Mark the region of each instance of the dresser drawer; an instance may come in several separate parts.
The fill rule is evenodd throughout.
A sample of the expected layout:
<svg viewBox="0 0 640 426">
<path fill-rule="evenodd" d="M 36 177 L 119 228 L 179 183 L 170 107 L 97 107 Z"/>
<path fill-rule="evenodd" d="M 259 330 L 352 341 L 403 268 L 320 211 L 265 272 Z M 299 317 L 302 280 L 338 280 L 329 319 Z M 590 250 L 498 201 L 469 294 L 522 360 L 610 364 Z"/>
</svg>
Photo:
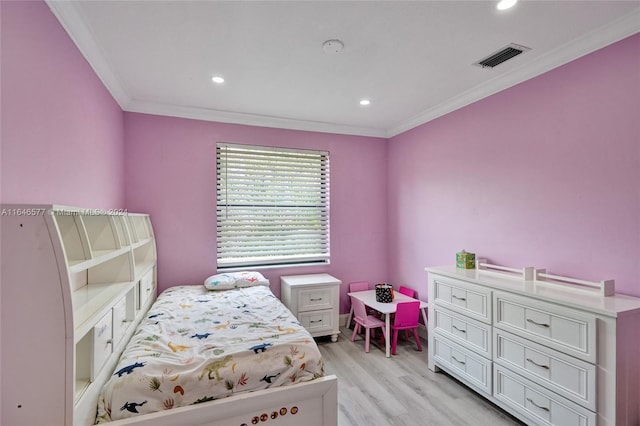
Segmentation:
<svg viewBox="0 0 640 426">
<path fill-rule="evenodd" d="M 298 312 L 302 312 L 309 311 L 333 308 L 332 301 L 332 287 L 319 287 L 317 288 L 310 288 L 300 289 L 298 293 L 299 300 L 298 301 Z"/>
<path fill-rule="evenodd" d="M 490 325 L 479 322 L 472 319 L 440 307 L 436 306 L 434 310 L 433 317 L 434 331 L 441 334 L 445 337 L 468 348 L 473 351 L 479 353 L 487 358 L 491 358 L 492 350 L 491 340 L 492 336 Z"/>
<path fill-rule="evenodd" d="M 494 329 L 494 361 L 503 365 L 537 383 L 595 412 L 596 406 L 596 369 L 593 365 L 501 330 Z"/>
<path fill-rule="evenodd" d="M 500 328 L 542 344 L 592 363 L 596 363 L 596 321 L 595 317 L 583 312 L 550 303 L 530 299 L 506 293 L 494 292 L 495 317 L 494 325 Z"/>
<path fill-rule="evenodd" d="M 557 425 L 596 426 L 596 414 L 540 386 L 535 383 L 504 368 L 498 364 L 494 364 L 494 397 L 514 410 L 532 419 L 537 423 L 548 425 Z"/>
<path fill-rule="evenodd" d="M 298 314 L 298 318 L 304 328 L 308 330 L 312 334 L 324 331 L 332 331 L 335 325 L 333 320 L 335 316 L 332 309 L 327 310 L 306 312 L 301 312 Z"/>
<path fill-rule="evenodd" d="M 491 361 L 448 340 L 439 335 L 434 335 L 434 358 L 437 364 L 453 374 L 461 377 L 465 382 L 490 395 L 492 391 L 492 386 Z"/>
<path fill-rule="evenodd" d="M 112 339 L 113 335 L 112 312 L 110 311 L 100 319 L 92 329 L 93 337 L 93 342 L 91 354 L 92 364 L 90 380 L 93 381 L 100 372 L 105 363 L 111 354 L 113 349 Z"/>
<path fill-rule="evenodd" d="M 438 276 L 433 279 L 435 303 L 454 311 L 471 317 L 485 323 L 490 324 L 492 319 L 491 298 L 491 290 L 473 284 L 441 277 Z"/>
</svg>

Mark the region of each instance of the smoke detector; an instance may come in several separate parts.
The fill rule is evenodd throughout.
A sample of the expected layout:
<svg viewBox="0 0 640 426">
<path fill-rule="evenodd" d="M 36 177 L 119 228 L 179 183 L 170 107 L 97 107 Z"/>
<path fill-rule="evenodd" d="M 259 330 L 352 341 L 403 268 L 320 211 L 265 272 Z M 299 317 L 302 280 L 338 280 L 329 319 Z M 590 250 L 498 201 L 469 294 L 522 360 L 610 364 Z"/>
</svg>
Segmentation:
<svg viewBox="0 0 640 426">
<path fill-rule="evenodd" d="M 342 51 L 344 47 L 344 43 L 341 41 L 337 39 L 331 39 L 325 41 L 322 46 L 325 53 L 328 54 L 334 54 L 338 53 Z"/>
</svg>

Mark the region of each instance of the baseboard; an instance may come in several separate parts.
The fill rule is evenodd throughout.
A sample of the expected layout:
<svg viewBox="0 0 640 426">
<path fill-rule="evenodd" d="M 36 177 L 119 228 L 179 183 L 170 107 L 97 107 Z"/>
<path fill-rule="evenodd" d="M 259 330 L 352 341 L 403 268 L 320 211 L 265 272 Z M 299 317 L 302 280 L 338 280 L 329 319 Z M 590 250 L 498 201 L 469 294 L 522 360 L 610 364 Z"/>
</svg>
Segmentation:
<svg viewBox="0 0 640 426">
<path fill-rule="evenodd" d="M 346 327 L 346 323 L 349 315 L 347 314 L 340 314 L 339 317 L 339 328 L 343 328 Z"/>
</svg>

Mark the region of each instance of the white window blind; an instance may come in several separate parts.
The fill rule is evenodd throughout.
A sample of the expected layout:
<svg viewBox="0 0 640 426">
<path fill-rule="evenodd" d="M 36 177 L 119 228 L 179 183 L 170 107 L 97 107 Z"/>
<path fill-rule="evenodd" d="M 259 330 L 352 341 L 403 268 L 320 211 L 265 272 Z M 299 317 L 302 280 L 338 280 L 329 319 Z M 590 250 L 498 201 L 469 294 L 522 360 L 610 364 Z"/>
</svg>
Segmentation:
<svg viewBox="0 0 640 426">
<path fill-rule="evenodd" d="M 329 156 L 327 152 L 227 144 L 217 143 L 217 269 L 229 268 L 324 263 L 329 262 Z"/>
</svg>

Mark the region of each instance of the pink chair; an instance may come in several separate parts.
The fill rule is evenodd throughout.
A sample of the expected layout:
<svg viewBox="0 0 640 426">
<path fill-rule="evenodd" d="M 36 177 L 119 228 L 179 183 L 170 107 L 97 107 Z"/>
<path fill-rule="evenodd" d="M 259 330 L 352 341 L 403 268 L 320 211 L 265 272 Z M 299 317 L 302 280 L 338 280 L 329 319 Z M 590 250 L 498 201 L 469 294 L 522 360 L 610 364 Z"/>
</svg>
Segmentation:
<svg viewBox="0 0 640 426">
<path fill-rule="evenodd" d="M 404 286 L 400 286 L 398 290 L 398 292 L 409 297 L 414 298 L 415 298 L 415 290 L 412 289 Z M 408 330 L 405 330 L 404 337 L 406 339 L 408 339 Z"/>
<path fill-rule="evenodd" d="M 383 335 L 386 339 L 385 332 L 385 322 L 372 315 L 367 315 L 366 307 L 362 301 L 351 296 L 351 303 L 354 311 L 355 327 L 350 341 L 354 341 L 356 336 L 360 331 L 363 326 L 365 330 L 365 352 L 369 353 L 370 337 L 370 331 L 372 328 L 375 334 L 375 328 L 380 327 Z"/>
<path fill-rule="evenodd" d="M 349 293 L 350 293 L 369 290 L 369 282 L 363 281 L 359 281 L 361 282 L 353 282 L 349 283 Z M 351 327 L 351 321 L 353 316 L 354 310 L 353 305 L 352 303 L 348 317 L 346 325 L 348 329 L 349 328 Z"/>
<path fill-rule="evenodd" d="M 398 290 L 400 293 L 413 298 L 415 297 L 415 290 L 412 289 L 407 287 L 401 286 L 400 286 Z"/>
<path fill-rule="evenodd" d="M 391 327 L 393 331 L 393 338 L 391 351 L 394 356 L 396 354 L 396 350 L 398 335 L 399 330 L 412 330 L 417 344 L 418 350 L 422 352 L 422 349 L 417 330 L 420 311 L 420 301 L 404 302 L 398 303 L 394 321 Z"/>
</svg>

